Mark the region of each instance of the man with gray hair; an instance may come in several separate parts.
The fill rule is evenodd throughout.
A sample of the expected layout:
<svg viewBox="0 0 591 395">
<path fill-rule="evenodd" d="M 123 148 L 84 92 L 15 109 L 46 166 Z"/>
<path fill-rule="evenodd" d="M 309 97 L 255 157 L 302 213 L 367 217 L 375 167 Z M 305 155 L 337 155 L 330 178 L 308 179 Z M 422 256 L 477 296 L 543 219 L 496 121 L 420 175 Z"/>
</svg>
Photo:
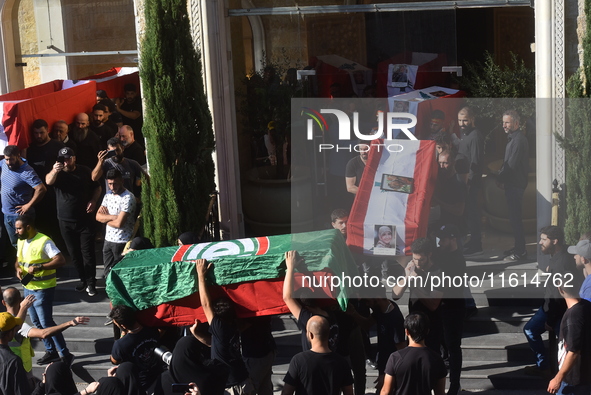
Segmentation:
<svg viewBox="0 0 591 395">
<path fill-rule="evenodd" d="M 503 128 L 508 137 L 508 143 L 506 147 L 503 165 L 497 177 L 497 186 L 504 190 L 508 208 L 510 224 L 512 228 L 514 237 L 514 247 L 504 252 L 509 260 L 518 261 L 527 257 L 524 228 L 523 229 L 522 215 L 523 195 L 528 183 L 529 161 L 529 148 L 527 138 L 520 129 L 520 118 L 517 112 L 513 110 L 508 110 L 503 115 Z"/>
<path fill-rule="evenodd" d="M 71 148 L 75 150 L 77 149 L 77 145 L 69 135 L 69 126 L 67 122 L 63 120 L 59 120 L 54 123 L 52 127 L 51 138 L 55 139 L 63 143 L 67 147 Z"/>
<path fill-rule="evenodd" d="M 146 157 L 144 149 L 134 138 L 134 131 L 132 127 L 128 125 L 123 125 L 119 130 L 118 134 L 122 145 L 124 149 L 123 153 L 123 157 L 134 160 L 142 166 L 146 165 Z"/>
</svg>

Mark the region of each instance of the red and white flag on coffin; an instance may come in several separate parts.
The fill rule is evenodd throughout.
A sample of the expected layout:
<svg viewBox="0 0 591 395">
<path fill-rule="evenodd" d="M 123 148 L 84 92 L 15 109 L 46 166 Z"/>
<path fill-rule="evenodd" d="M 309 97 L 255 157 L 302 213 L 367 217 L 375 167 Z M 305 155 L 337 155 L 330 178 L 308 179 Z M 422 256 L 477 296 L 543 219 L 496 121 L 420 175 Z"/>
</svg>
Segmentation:
<svg viewBox="0 0 591 395">
<path fill-rule="evenodd" d="M 438 168 L 435 152 L 435 142 L 423 140 L 379 140 L 372 141 L 369 156 L 348 221 L 347 242 L 353 252 L 379 256 L 410 255 L 410 244 L 417 238 L 426 237 L 431 198 L 433 194 Z"/>
</svg>

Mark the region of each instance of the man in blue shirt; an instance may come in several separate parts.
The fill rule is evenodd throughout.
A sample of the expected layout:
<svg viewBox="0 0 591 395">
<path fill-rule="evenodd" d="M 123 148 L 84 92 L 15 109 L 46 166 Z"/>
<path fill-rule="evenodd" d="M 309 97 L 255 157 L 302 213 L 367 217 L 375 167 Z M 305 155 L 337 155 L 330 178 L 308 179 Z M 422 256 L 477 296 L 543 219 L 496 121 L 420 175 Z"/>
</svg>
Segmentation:
<svg viewBox="0 0 591 395">
<path fill-rule="evenodd" d="M 582 272 L 587 274 L 583 283 L 580 289 L 579 296 L 583 299 L 585 299 L 591 302 L 591 241 L 587 240 L 580 240 L 576 246 L 572 246 L 568 247 L 568 253 L 573 254 L 578 268 L 584 267 L 584 272 Z"/>
<path fill-rule="evenodd" d="M 13 246 L 16 247 L 17 241 L 15 226 L 15 222 L 18 216 L 26 214 L 33 217 L 35 214 L 34 206 L 41 201 L 46 192 L 46 188 L 34 170 L 20 155 L 20 149 L 16 146 L 10 145 L 5 147 L 4 152 L 4 160 L 1 165 L 0 188 L 2 211 L 4 215 L 4 222 L 8 235 Z"/>
</svg>

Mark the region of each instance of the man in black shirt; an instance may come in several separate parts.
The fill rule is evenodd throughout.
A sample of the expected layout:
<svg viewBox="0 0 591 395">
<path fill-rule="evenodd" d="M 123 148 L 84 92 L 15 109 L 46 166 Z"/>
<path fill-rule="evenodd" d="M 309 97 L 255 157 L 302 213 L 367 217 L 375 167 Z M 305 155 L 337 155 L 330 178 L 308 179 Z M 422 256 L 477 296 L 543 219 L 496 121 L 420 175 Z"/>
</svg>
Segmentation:
<svg viewBox="0 0 591 395">
<path fill-rule="evenodd" d="M 578 292 L 582 283 L 581 278 L 577 278 L 572 281 L 558 288 L 559 292 L 565 300 L 568 308 L 563 317 L 560 329 L 560 336 L 558 348 L 558 356 L 559 370 L 555 377 L 550 381 L 547 389 L 548 393 L 569 394 L 589 394 L 591 390 L 591 302 L 580 298 Z"/>
<path fill-rule="evenodd" d="M 73 149 L 76 151 L 77 145 L 69 135 L 69 126 L 66 121 L 61 120 L 54 122 L 52 129 L 51 138 L 59 141 L 64 144 L 64 145 Z"/>
<path fill-rule="evenodd" d="M 124 362 L 132 362 L 138 369 L 140 383 L 143 389 L 149 394 L 153 393 L 154 389 L 160 386 L 160 376 L 164 369 L 164 364 L 154 352 L 154 349 L 159 346 L 159 334 L 156 329 L 142 326 L 136 319 L 136 314 L 134 310 L 127 306 L 118 305 L 113 307 L 109 315 L 115 325 L 121 330 L 122 336 L 120 339 L 116 340 L 113 346 L 110 359 L 112 363 L 118 365 Z"/>
<path fill-rule="evenodd" d="M 466 312 L 464 294 L 464 286 L 457 287 L 447 283 L 441 289 L 443 296 L 441 300 L 441 314 L 443 325 L 443 340 L 449 356 L 450 386 L 447 394 L 456 395 L 460 389 L 460 380 L 462 365 L 462 355 L 461 344 L 464 318 Z M 452 224 L 442 226 L 434 233 L 440 240 L 434 259 L 441 270 L 441 275 L 452 279 L 463 278 L 466 271 L 466 261 L 458 246 L 458 241 L 461 236 L 458 227 Z"/>
<path fill-rule="evenodd" d="M 94 296 L 96 292 L 96 262 L 94 246 L 95 226 L 94 214 L 101 192 L 101 185 L 91 179 L 91 171 L 88 167 L 76 164 L 75 152 L 69 146 L 60 150 L 58 159 L 53 166 L 52 170 L 45 178 L 46 184 L 54 186 L 57 197 L 57 216 L 61 232 L 74 266 L 78 272 L 80 282 L 75 289 L 80 292 L 86 290 L 89 296 Z"/>
<path fill-rule="evenodd" d="M 564 246 L 564 232 L 556 226 L 546 226 L 540 232 L 540 239 L 539 243 L 542 254 L 551 256 L 548 267 L 544 270 L 550 278 L 544 289 L 544 303 L 527 323 L 523 330 L 529 344 L 536 357 L 536 366 L 526 366 L 524 372 L 529 375 L 546 376 L 550 373 L 550 365 L 546 349 L 541 336 L 549 327 L 553 329 L 549 336 L 555 336 L 559 332 L 561 319 L 566 309 L 566 303 L 558 291 L 552 280 L 554 276 L 559 276 L 563 280 L 568 272 L 573 276 L 578 277 L 575 260 L 566 250 Z"/>
<path fill-rule="evenodd" d="M 475 128 L 475 118 L 473 112 L 470 108 L 466 107 L 460 110 L 458 114 L 458 121 L 462 136 L 459 145 L 458 152 L 467 162 L 469 166 L 468 181 L 467 180 L 468 192 L 466 201 L 465 218 L 471 233 L 471 237 L 469 241 L 465 246 L 464 251 L 464 256 L 476 256 L 482 254 L 481 226 L 481 210 L 479 196 L 482 183 L 483 164 L 484 154 L 484 139 L 480 131 Z"/>
<path fill-rule="evenodd" d="M 101 143 L 101 149 L 105 149 L 107 146 L 107 141 L 115 136 L 117 131 L 113 129 L 104 122 L 107 120 L 106 112 L 107 114 L 107 108 L 102 104 L 95 104 L 92 109 L 92 122 L 90 126 L 91 130 L 93 130 L 99 138 Z"/>
<path fill-rule="evenodd" d="M 97 155 L 100 150 L 100 138 L 89 128 L 90 120 L 86 113 L 80 113 L 76 115 L 75 121 L 71 130 L 70 137 L 73 139 L 77 146 L 77 163 L 93 169 L 97 162 Z"/>
<path fill-rule="evenodd" d="M 527 257 L 526 245 L 522 219 L 523 194 L 528 183 L 529 163 L 529 148 L 527 138 L 520 129 L 520 118 L 516 111 L 510 110 L 503 113 L 503 128 L 508 138 L 508 142 L 506 147 L 504 161 L 497 179 L 497 185 L 505 191 L 510 223 L 513 231 L 514 239 L 514 247 L 506 251 L 508 259 L 516 261 Z"/>
<path fill-rule="evenodd" d="M 132 128 L 128 125 L 124 125 L 118 130 L 119 138 L 124 149 L 123 154 L 124 157 L 134 160 L 142 166 L 146 164 L 146 157 L 145 152 L 143 146 L 136 141 L 134 137 L 134 132 Z"/>
<path fill-rule="evenodd" d="M 205 259 L 198 259 L 196 262 L 196 270 L 198 277 L 199 296 L 204 313 L 210 326 L 211 340 L 211 357 L 218 360 L 228 366 L 230 371 L 225 387 L 235 394 L 248 395 L 254 394 L 254 388 L 250 379 L 240 351 L 240 341 L 235 311 L 233 306 L 228 298 L 221 298 L 212 302 L 209 293 L 208 287 L 205 280 L 206 275 L 212 264 L 208 264 Z"/>
<path fill-rule="evenodd" d="M 255 388 L 257 395 L 273 395 L 272 371 L 273 363 L 275 359 L 276 345 L 272 334 L 271 325 L 271 316 L 260 316 L 258 317 L 251 317 L 244 320 L 245 329 L 241 331 L 240 336 L 242 348 L 242 355 L 250 377 Z"/>
<path fill-rule="evenodd" d="M 50 171 L 58 156 L 58 151 L 65 146 L 63 143 L 59 141 L 51 139 L 49 135 L 48 126 L 47 122 L 42 119 L 38 119 L 33 122 L 32 129 L 32 143 L 27 150 L 27 160 L 41 179 L 43 180 L 46 174 Z"/>
<path fill-rule="evenodd" d="M 304 394 L 312 394 L 335 395 L 340 394 L 353 395 L 353 380 L 349 365 L 345 359 L 330 350 L 328 343 L 330 327 L 327 318 L 319 316 L 314 316 L 309 319 L 306 329 L 308 338 L 312 346 L 310 350 L 298 353 L 292 358 L 286 375 L 284 379 L 285 384 L 281 395 Z"/>
<path fill-rule="evenodd" d="M 432 240 L 425 238 L 419 238 L 411 244 L 412 259 L 407 265 L 405 269 L 405 276 L 397 277 L 397 282 L 392 291 L 394 300 L 400 299 L 403 295 L 407 287 L 410 289 L 409 308 L 409 312 L 415 312 L 419 311 L 425 313 L 429 319 L 431 326 L 429 333 L 426 339 L 426 345 L 436 352 L 439 352 L 442 334 L 441 305 L 441 300 L 443 293 L 438 287 L 432 287 L 428 280 L 430 276 L 441 276 L 441 271 L 437 264 L 433 259 L 433 253 L 435 248 Z"/>
<path fill-rule="evenodd" d="M 32 129 L 32 143 L 27 150 L 27 158 L 28 162 L 35 171 L 41 180 L 44 181 L 46 174 L 50 171 L 58 156 L 58 151 L 65 146 L 62 142 L 50 138 L 47 122 L 42 119 L 38 119 L 33 122 Z M 47 188 L 47 192 L 36 208 L 36 223 L 39 230 L 43 233 L 49 235 L 61 248 L 63 245 L 56 217 L 56 198 L 55 193 L 52 188 Z"/>
<path fill-rule="evenodd" d="M 439 170 L 434 194 L 432 200 L 432 206 L 438 205 L 440 209 L 440 216 L 438 221 L 436 222 L 439 226 L 449 224 L 455 224 L 461 230 L 465 230 L 464 215 L 464 211 L 467 194 L 467 186 L 458 177 L 455 168 L 455 159 L 450 151 L 442 151 L 439 155 L 438 159 L 439 165 Z"/>
<path fill-rule="evenodd" d="M 117 98 L 115 99 L 115 103 L 117 110 L 121 115 L 123 124 L 131 126 L 136 133 L 137 137 L 141 144 L 143 144 L 144 140 L 142 132 L 143 121 L 142 114 L 142 102 L 141 98 L 138 94 L 136 85 L 131 83 L 124 85 L 125 99 Z"/>
<path fill-rule="evenodd" d="M 346 166 L 345 180 L 346 182 L 347 191 L 355 195 L 357 194 L 362 175 L 366 164 L 368 159 L 369 154 L 370 146 L 364 142 L 360 142 L 357 146 L 359 150 L 359 155 L 350 160 L 349 161 Z"/>
<path fill-rule="evenodd" d="M 380 393 L 382 395 L 390 395 L 394 390 L 396 395 L 431 395 L 432 391 L 436 395 L 443 395 L 445 391 L 445 383 L 446 369 L 442 359 L 437 353 L 425 346 L 425 340 L 431 326 L 428 319 L 422 312 L 408 314 L 404 322 L 404 328 L 409 341 L 409 346 L 391 354 L 386 367 L 384 385 Z"/>
<path fill-rule="evenodd" d="M 378 345 L 377 361 L 378 379 L 376 389 L 380 392 L 383 383 L 386 365 L 391 354 L 407 346 L 405 338 L 404 325 L 404 318 L 397 304 L 394 302 L 385 298 L 375 298 L 370 300 L 370 306 L 372 310 L 372 317 L 377 327 Z"/>
</svg>

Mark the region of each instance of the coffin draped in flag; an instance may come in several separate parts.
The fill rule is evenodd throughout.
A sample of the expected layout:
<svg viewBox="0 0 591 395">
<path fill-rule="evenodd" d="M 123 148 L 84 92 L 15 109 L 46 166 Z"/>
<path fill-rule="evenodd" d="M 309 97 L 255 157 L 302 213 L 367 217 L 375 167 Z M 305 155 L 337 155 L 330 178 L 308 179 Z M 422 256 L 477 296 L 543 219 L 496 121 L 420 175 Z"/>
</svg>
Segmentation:
<svg viewBox="0 0 591 395">
<path fill-rule="evenodd" d="M 404 140 L 379 140 L 372 141 L 369 156 L 349 218 L 347 243 L 353 252 L 379 256 L 398 255 L 409 255 L 411 242 L 426 235 L 432 194 L 434 190 L 437 172 L 437 165 L 434 141 Z"/>
<path fill-rule="evenodd" d="M 226 295 L 234 302 L 239 317 L 288 313 L 282 297 L 283 280 L 285 273 L 285 251 L 296 250 L 305 259 L 306 265 L 297 269 L 296 284 L 301 284 L 303 276 L 313 275 L 317 284 L 332 276 L 357 276 L 357 268 L 341 234 L 336 229 L 298 234 L 252 238 L 146 250 L 131 252 L 113 268 L 108 277 L 106 290 L 113 305 L 127 305 L 140 311 L 140 321 L 147 325 L 191 325 L 195 319 L 205 320 L 199 299 L 197 279 L 194 260 L 203 258 L 214 263 L 208 274 L 208 283 L 212 285 L 210 289 L 212 298 Z M 331 289 L 329 280 L 322 286 L 324 294 L 336 299 L 342 308 L 346 308 L 348 291 L 347 283 Z"/>
</svg>

